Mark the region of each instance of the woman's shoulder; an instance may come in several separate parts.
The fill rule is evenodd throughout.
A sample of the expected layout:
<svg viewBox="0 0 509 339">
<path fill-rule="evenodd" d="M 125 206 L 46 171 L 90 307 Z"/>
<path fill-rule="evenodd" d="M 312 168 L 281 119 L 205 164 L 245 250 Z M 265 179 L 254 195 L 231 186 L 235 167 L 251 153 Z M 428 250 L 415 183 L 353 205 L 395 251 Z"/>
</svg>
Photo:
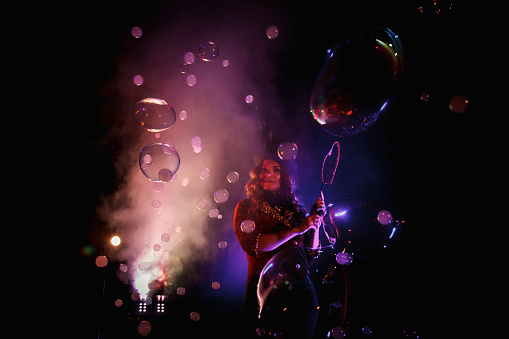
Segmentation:
<svg viewBox="0 0 509 339">
<path fill-rule="evenodd" d="M 251 198 L 246 198 L 242 200 L 237 204 L 237 209 L 240 208 L 248 208 L 248 209 L 252 207 L 254 203 L 254 200 Z"/>
</svg>

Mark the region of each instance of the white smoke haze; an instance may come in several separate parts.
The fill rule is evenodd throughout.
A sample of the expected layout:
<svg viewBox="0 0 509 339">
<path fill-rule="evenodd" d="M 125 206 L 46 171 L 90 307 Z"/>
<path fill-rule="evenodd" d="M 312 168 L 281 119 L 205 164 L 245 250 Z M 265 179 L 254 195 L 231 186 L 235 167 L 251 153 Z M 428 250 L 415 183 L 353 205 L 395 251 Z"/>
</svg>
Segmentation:
<svg viewBox="0 0 509 339">
<path fill-rule="evenodd" d="M 254 153 L 262 151 L 261 146 L 272 130 L 284 125 L 278 114 L 282 108 L 272 81 L 277 75 L 274 64 L 268 56 L 268 51 L 278 40 L 268 40 L 264 30 L 274 22 L 254 22 L 254 18 L 245 12 L 221 22 L 202 11 L 181 21 L 156 19 L 153 25 L 142 26 L 143 34 L 142 38 L 124 37 L 123 50 L 117 55 L 114 73 L 105 84 L 101 93 L 105 101 L 103 115 L 110 128 L 105 142 L 115 153 L 114 161 L 118 187 L 111 196 L 103 196 L 97 213 L 123 241 L 118 248 L 111 248 L 108 258 L 128 264 L 128 273 L 134 288 L 143 298 L 149 294 L 149 283 L 155 280 L 166 280 L 168 290 L 176 289 L 183 282 L 191 283 L 199 279 L 201 267 L 214 261 L 221 249 L 217 246 L 221 236 L 231 231 L 233 209 L 242 195 Z M 140 152 L 148 143 L 172 142 L 180 156 L 180 167 L 171 182 L 161 183 L 159 188 L 141 172 L 138 162 Z M 147 97 L 160 98 L 173 106 L 177 114 L 177 121 L 170 129 L 160 132 L 158 137 L 135 123 L 130 114 L 135 102 Z M 219 56 L 210 63 L 199 59 L 197 52 L 199 43 L 213 41 L 219 47 Z M 196 61 L 189 65 L 189 71 L 183 75 L 178 69 L 187 51 L 196 54 Z M 230 194 L 229 200 L 221 204 L 214 201 L 213 195 L 216 190 L 225 188 Z M 225 177 L 232 171 L 240 173 L 240 181 L 230 184 Z M 196 153 L 190 140 L 196 136 L 202 139 L 201 151 Z M 143 76 L 144 82 L 139 88 L 131 81 L 136 74 Z M 197 77 L 196 86 L 186 85 L 186 77 L 192 74 Z M 223 219 L 209 217 L 209 209 L 218 209 Z M 204 180 L 200 176 L 200 171 L 206 168 L 210 169 L 210 177 Z M 208 205 L 202 209 L 198 208 L 197 202 L 203 198 Z M 185 120 L 178 119 L 180 110 L 188 112 Z M 254 101 L 248 105 L 245 100 L 246 95 L 253 95 Z M 229 60 L 229 67 L 223 67 L 222 60 Z M 165 242 L 161 237 L 165 233 L 171 237 Z"/>
</svg>

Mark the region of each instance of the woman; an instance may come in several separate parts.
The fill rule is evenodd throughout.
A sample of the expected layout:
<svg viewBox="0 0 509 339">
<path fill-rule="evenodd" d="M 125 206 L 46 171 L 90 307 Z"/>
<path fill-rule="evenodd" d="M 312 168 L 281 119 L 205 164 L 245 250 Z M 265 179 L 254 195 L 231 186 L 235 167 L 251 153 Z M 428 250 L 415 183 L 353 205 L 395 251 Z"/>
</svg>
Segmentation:
<svg viewBox="0 0 509 339">
<path fill-rule="evenodd" d="M 312 213 L 306 217 L 306 211 L 299 205 L 294 193 L 295 185 L 292 170 L 297 164 L 281 160 L 275 156 L 266 154 L 255 156 L 255 166 L 250 173 L 251 179 L 246 186 L 247 198 L 238 203 L 234 216 L 234 228 L 238 241 L 247 255 L 248 267 L 248 276 L 244 309 L 244 316 L 251 336 L 276 333 L 283 338 L 312 338 L 318 315 L 316 294 L 310 280 L 308 267 L 319 254 L 319 229 L 323 218 L 316 213 L 320 211 L 325 212 L 325 205 L 322 197 L 318 199 L 312 208 Z M 261 324 L 258 320 L 259 309 L 256 290 L 260 274 L 266 263 L 277 253 L 283 251 L 290 263 L 298 268 L 300 272 L 304 272 L 289 291 L 276 293 L 272 299 L 268 300 L 262 314 Z M 244 220 L 252 220 L 255 224 L 255 229 L 241 229 Z"/>
</svg>

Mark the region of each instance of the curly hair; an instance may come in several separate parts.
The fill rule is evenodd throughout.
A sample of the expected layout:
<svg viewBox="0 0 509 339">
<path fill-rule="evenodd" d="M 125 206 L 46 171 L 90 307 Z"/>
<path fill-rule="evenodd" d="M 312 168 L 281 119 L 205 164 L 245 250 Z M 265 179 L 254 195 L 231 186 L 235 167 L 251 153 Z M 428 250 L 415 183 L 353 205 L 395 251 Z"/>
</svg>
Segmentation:
<svg viewBox="0 0 509 339">
<path fill-rule="evenodd" d="M 301 207 L 295 193 L 296 187 L 297 187 L 295 179 L 291 176 L 287 167 L 280 161 L 273 159 L 281 166 L 280 179 L 280 188 L 277 195 L 279 201 L 283 206 L 290 207 L 295 210 L 300 210 Z M 256 166 L 249 172 L 251 180 L 246 184 L 245 189 L 247 197 L 253 199 L 257 205 L 263 201 L 264 193 L 265 192 L 261 186 L 260 174 L 263 166 L 263 162 Z"/>
</svg>

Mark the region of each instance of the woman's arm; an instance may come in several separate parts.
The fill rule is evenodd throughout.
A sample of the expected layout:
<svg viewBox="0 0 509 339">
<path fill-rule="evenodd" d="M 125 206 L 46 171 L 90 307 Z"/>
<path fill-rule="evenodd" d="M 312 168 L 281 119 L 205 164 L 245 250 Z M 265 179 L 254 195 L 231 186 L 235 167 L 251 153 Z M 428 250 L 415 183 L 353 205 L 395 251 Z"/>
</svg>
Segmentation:
<svg viewBox="0 0 509 339">
<path fill-rule="evenodd" d="M 258 245 L 258 253 L 261 254 L 272 251 L 288 241 L 289 240 L 298 235 L 304 234 L 306 232 L 310 229 L 314 229 L 316 230 L 319 224 L 320 218 L 318 215 L 314 214 L 307 217 L 297 226 L 289 229 L 285 229 L 279 232 L 274 233 L 262 234 L 260 237 Z M 318 247 L 318 232 L 315 231 L 316 236 L 316 247 Z"/>
</svg>

